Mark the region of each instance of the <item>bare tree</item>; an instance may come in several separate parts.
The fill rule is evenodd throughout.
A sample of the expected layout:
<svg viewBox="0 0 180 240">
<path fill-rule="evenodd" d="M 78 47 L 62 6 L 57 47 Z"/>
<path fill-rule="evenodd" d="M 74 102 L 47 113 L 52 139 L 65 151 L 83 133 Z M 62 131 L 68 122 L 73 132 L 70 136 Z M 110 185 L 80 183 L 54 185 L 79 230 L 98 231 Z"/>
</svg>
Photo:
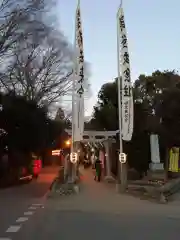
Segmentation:
<svg viewBox="0 0 180 240">
<path fill-rule="evenodd" d="M 3 0 L 3 3 L 0 8 L 2 14 L 2 18 L 0 18 L 0 33 L 2 33 L 0 41 L 0 55 L 3 63 L 0 68 L 0 85 L 1 91 L 13 91 L 17 94 L 23 96 L 30 100 L 35 100 L 40 105 L 44 104 L 48 106 L 55 102 L 57 102 L 60 96 L 64 96 L 72 91 L 72 77 L 71 77 L 73 69 L 73 50 L 61 32 L 54 29 L 44 21 L 44 15 L 46 3 L 45 0 L 23 0 L 23 5 L 19 5 L 13 0 Z M 7 9 L 11 9 L 8 12 Z M 86 84 L 86 89 L 88 85 Z"/>
<path fill-rule="evenodd" d="M 66 42 L 59 33 L 60 40 L 57 39 L 57 35 L 44 21 L 44 16 L 47 9 L 47 0 L 2 0 L 0 6 L 0 55 L 1 59 L 0 74 L 0 83 L 1 91 L 14 91 L 18 94 L 27 96 L 28 99 L 33 99 L 39 102 L 43 100 L 49 99 L 49 103 L 53 101 L 59 93 L 56 88 L 68 77 L 69 73 L 63 73 L 60 71 L 60 67 L 65 69 L 65 61 L 68 62 L 66 58 L 67 54 L 65 52 L 68 48 Z M 66 88 L 68 84 L 64 84 L 64 88 Z M 64 61 L 64 66 L 62 66 L 62 61 Z M 59 79 L 57 79 L 57 74 L 59 75 Z M 46 94 L 46 99 L 43 98 Z M 56 35 L 52 37 L 53 33 Z M 51 100 L 50 97 L 50 91 L 51 93 Z"/>
<path fill-rule="evenodd" d="M 5 60 L 3 56 L 7 57 L 7 54 L 10 54 L 12 50 L 16 47 L 16 42 L 24 40 L 27 36 L 32 35 L 35 31 L 34 27 L 36 26 L 36 30 L 43 32 L 43 27 L 44 29 L 43 23 L 39 20 L 39 16 L 41 12 L 41 11 L 44 7 L 44 1 L 42 0 L 27 0 L 23 1 L 17 0 L 2 0 L 0 6 L 0 55 L 1 59 Z M 33 25 L 33 30 L 32 28 Z"/>
<path fill-rule="evenodd" d="M 8 90 L 16 92 L 16 94 L 26 96 L 26 98 L 30 100 L 34 100 L 40 104 L 44 102 L 49 105 L 50 104 L 57 100 L 58 97 L 66 93 L 71 83 L 71 79 L 69 78 L 72 73 L 72 68 L 71 53 L 67 42 L 62 35 L 56 31 L 53 30 L 47 34 L 47 35 L 43 40 L 34 42 L 24 41 L 14 53 L 14 61 L 13 65 L 9 67 L 8 72 L 1 80 L 0 84 Z"/>
<path fill-rule="evenodd" d="M 52 29 L 46 32 L 46 37 L 42 39 L 41 36 L 38 39 L 38 33 L 36 33 L 36 37 L 35 39 L 31 37 L 25 41 L 20 42 L 19 48 L 16 48 L 13 59 L 13 65 L 9 66 L 8 71 L 5 75 L 0 78 L 0 86 L 9 91 L 13 91 L 19 95 L 26 96 L 27 99 L 31 100 L 35 100 L 39 104 L 48 106 L 55 102 L 59 101 L 59 98 L 70 93 L 71 94 L 72 90 L 73 54 L 72 50 L 64 36 L 59 32 Z M 88 83 L 85 88 L 88 89 Z"/>
</svg>

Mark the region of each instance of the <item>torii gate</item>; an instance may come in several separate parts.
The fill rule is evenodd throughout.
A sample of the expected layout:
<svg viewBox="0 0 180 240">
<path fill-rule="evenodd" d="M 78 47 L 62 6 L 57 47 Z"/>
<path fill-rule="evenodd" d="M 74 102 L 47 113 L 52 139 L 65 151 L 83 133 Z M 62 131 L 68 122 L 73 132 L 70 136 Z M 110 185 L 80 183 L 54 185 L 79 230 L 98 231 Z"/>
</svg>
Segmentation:
<svg viewBox="0 0 180 240">
<path fill-rule="evenodd" d="M 107 174 L 105 178 L 107 181 L 111 181 L 112 180 L 111 171 L 111 164 L 109 154 L 110 153 L 109 148 L 110 148 L 109 143 L 113 141 L 115 141 L 116 134 L 119 133 L 119 130 L 115 131 L 95 131 L 87 130 L 89 131 L 84 131 L 83 138 L 83 143 L 93 143 L 91 144 L 101 143 L 104 145 L 106 154 L 106 162 Z M 71 137 L 72 131 L 71 129 L 70 129 L 66 129 L 65 132 L 67 132 Z"/>
<path fill-rule="evenodd" d="M 115 138 L 116 134 L 120 131 L 119 130 L 115 131 L 93 131 L 87 130 L 89 131 L 84 131 L 83 138 L 83 142 L 90 142 L 95 143 L 102 142 L 102 143 L 107 140 L 109 140 Z M 70 135 L 72 134 L 72 130 L 70 129 L 66 129 L 65 132 L 66 132 Z"/>
</svg>

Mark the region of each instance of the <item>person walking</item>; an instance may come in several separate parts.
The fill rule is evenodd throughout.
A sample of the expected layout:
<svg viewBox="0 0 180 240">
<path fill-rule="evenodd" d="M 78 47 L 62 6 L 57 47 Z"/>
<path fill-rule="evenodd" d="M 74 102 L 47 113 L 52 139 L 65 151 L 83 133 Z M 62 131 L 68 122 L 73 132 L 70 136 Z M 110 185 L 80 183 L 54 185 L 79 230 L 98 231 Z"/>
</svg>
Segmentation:
<svg viewBox="0 0 180 240">
<path fill-rule="evenodd" d="M 101 166 L 101 162 L 98 157 L 95 162 L 95 168 L 96 172 L 95 176 L 95 180 L 99 182 L 101 181 L 101 169 L 102 171 Z"/>
</svg>

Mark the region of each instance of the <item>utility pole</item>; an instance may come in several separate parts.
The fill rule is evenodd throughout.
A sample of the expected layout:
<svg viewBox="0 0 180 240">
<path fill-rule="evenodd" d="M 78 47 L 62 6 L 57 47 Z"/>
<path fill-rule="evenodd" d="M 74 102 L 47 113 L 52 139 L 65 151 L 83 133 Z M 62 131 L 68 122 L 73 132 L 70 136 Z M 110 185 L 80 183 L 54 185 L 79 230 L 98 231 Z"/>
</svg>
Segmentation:
<svg viewBox="0 0 180 240">
<path fill-rule="evenodd" d="M 127 187 L 127 163 L 124 163 L 120 162 L 120 159 L 118 159 L 118 175 L 117 179 L 116 188 L 117 192 L 125 192 Z M 122 130 L 122 115 L 121 106 L 122 108 L 121 99 L 121 95 L 122 91 L 121 86 L 121 80 L 120 75 L 119 73 L 118 80 L 118 103 L 119 121 L 119 148 L 119 157 L 123 152 L 123 147 Z M 118 72 L 120 73 L 119 70 Z"/>
</svg>

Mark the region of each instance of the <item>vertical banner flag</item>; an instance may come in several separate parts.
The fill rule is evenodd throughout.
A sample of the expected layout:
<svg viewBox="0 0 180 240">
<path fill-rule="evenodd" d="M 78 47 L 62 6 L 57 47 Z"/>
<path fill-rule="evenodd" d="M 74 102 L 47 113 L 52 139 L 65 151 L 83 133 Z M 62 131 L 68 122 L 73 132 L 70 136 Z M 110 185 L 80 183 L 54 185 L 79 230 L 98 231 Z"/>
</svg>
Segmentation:
<svg viewBox="0 0 180 240">
<path fill-rule="evenodd" d="M 76 56 L 76 62 L 74 63 L 76 67 L 76 77 L 75 96 L 74 119 L 75 117 L 74 126 L 74 141 L 79 141 L 83 140 L 84 124 L 84 59 L 83 40 L 82 28 L 81 17 L 80 4 L 80 0 L 79 0 L 76 12 L 76 16 L 75 35 L 75 51 L 77 55 Z"/>
<path fill-rule="evenodd" d="M 131 80 L 130 63 L 128 48 L 127 36 L 126 31 L 124 16 L 124 14 L 122 6 L 121 6 L 118 11 L 117 19 L 118 23 L 118 31 L 119 37 L 118 35 L 119 43 L 119 48 L 120 54 L 119 64 L 121 80 L 120 88 L 119 90 L 121 93 L 121 110 L 122 124 L 121 128 L 122 132 L 122 139 L 126 141 L 130 141 L 132 137 L 133 131 L 133 121 L 134 117 L 133 102 L 133 96 Z"/>
</svg>

